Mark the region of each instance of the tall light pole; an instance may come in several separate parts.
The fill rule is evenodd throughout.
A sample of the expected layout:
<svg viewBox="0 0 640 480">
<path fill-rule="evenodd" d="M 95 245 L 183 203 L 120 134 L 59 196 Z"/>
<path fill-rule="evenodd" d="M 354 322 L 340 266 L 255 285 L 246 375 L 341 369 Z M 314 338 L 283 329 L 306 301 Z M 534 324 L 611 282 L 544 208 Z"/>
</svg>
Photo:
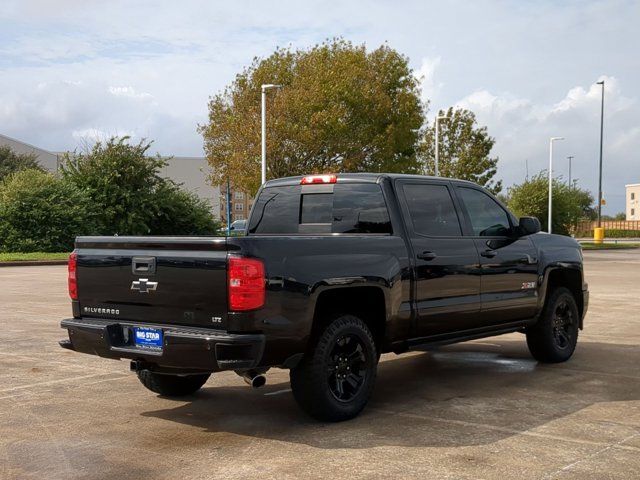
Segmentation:
<svg viewBox="0 0 640 480">
<path fill-rule="evenodd" d="M 261 87 L 261 185 L 266 182 L 267 157 L 266 138 L 266 99 L 268 89 L 282 88 L 282 85 L 270 84 L 263 84 Z"/>
<path fill-rule="evenodd" d="M 598 204 L 597 227 L 600 228 L 601 226 L 601 217 L 602 195 L 602 176 L 603 154 L 603 123 L 604 101 L 604 86 L 605 82 L 603 80 L 596 83 L 602 86 L 601 105 L 601 116 L 600 135 L 599 170 L 599 176 L 598 199 Z"/>
<path fill-rule="evenodd" d="M 228 175 L 227 178 L 227 182 L 225 199 L 226 205 L 227 228 L 227 236 L 230 236 L 231 221 L 231 201 L 230 180 Z"/>
<path fill-rule="evenodd" d="M 449 118 L 448 116 L 438 115 L 435 121 L 435 176 L 439 176 L 439 120 L 448 120 Z"/>
<path fill-rule="evenodd" d="M 552 234 L 552 191 L 553 169 L 553 143 L 558 140 L 564 140 L 564 137 L 551 137 L 549 144 L 549 170 L 548 175 L 549 179 L 548 194 L 548 233 Z"/>
<path fill-rule="evenodd" d="M 568 184 L 570 188 L 572 186 L 571 182 L 572 164 L 572 159 L 575 157 L 573 156 L 568 156 L 567 158 L 569 162 Z"/>
</svg>

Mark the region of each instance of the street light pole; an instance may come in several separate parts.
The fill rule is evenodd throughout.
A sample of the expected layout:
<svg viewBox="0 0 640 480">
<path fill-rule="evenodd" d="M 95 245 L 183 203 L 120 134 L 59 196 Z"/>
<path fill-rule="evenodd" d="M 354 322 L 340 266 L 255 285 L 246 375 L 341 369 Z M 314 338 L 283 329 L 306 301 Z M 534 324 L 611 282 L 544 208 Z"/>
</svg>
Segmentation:
<svg viewBox="0 0 640 480">
<path fill-rule="evenodd" d="M 549 162 L 548 183 L 549 181 L 548 190 L 548 233 L 552 234 L 552 191 L 553 169 L 553 145 L 554 141 L 561 140 L 565 137 L 551 137 L 549 144 Z"/>
<path fill-rule="evenodd" d="M 604 102 L 604 80 L 597 82 L 602 87 L 601 104 L 601 116 L 600 135 L 599 170 L 598 204 L 597 227 L 600 228 L 601 226 L 601 217 L 602 195 L 602 176 L 603 154 L 603 124 Z"/>
<path fill-rule="evenodd" d="M 230 236 L 231 218 L 231 201 L 230 180 L 228 175 L 227 178 L 227 182 L 225 199 L 226 203 L 227 230 L 227 236 Z"/>
<path fill-rule="evenodd" d="M 569 163 L 569 167 L 568 182 L 570 188 L 572 186 L 571 182 L 572 164 L 572 159 L 575 157 L 573 156 L 568 156 Z"/>
<path fill-rule="evenodd" d="M 267 90 L 275 88 L 281 88 L 283 85 L 267 84 L 263 84 L 261 87 L 261 184 L 266 183 L 267 166 L 266 162 L 267 158 L 266 139 L 266 102 Z"/>
<path fill-rule="evenodd" d="M 448 120 L 449 118 L 448 116 L 444 116 L 438 115 L 440 116 L 436 116 L 435 125 L 435 176 L 439 176 L 439 120 Z"/>
</svg>

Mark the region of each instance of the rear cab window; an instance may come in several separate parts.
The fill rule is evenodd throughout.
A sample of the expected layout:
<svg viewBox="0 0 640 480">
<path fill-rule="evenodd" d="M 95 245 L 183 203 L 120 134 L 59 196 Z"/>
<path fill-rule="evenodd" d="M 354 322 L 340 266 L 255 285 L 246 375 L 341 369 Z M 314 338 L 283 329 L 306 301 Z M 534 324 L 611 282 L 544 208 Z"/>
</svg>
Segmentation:
<svg viewBox="0 0 640 480">
<path fill-rule="evenodd" d="M 263 189 L 255 203 L 249 224 L 248 234 L 329 234 L 334 233 L 357 234 L 392 234 L 390 218 L 380 185 L 375 183 L 337 183 L 329 185 L 306 185 L 274 186 Z"/>
</svg>

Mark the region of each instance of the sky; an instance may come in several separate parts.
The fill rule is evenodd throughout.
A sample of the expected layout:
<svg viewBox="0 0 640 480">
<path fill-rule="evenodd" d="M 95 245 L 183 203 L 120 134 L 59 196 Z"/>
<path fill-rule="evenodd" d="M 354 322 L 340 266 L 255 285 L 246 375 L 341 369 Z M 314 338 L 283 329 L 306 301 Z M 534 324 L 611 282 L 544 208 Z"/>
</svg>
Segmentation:
<svg viewBox="0 0 640 480">
<path fill-rule="evenodd" d="M 304 48 L 336 36 L 374 48 L 384 43 L 408 56 L 415 75 L 421 79 L 423 99 L 430 102 L 430 119 L 436 110 L 455 106 L 471 109 L 496 140 L 493 153 L 500 158 L 498 174 L 507 186 L 523 181 L 527 173 L 534 174 L 548 167 L 550 136 L 566 137 L 554 146 L 554 173 L 568 179 L 568 156 L 573 156 L 572 176 L 597 196 L 601 89 L 595 82 L 605 80 L 603 192 L 607 203 L 602 212 L 613 214 L 624 210 L 624 185 L 640 181 L 640 1 L 463 1 L 435 2 L 422 0 L 408 1 L 176 1 L 4 0 L 0 5 L 0 133 L 52 151 L 72 150 L 112 134 L 154 139 L 154 149 L 163 155 L 202 156 L 202 139 L 195 129 L 207 120 L 207 99 L 223 89 L 255 57 L 266 57 L 277 47 Z"/>
</svg>

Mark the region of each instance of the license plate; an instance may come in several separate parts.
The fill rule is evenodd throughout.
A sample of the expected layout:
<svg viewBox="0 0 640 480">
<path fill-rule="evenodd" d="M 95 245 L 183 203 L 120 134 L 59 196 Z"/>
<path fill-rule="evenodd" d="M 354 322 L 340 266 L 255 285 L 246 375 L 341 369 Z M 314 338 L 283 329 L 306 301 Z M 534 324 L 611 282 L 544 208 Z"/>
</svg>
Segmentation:
<svg viewBox="0 0 640 480">
<path fill-rule="evenodd" d="M 153 350 L 162 350 L 163 342 L 163 331 L 159 329 L 144 327 L 134 327 L 134 341 L 136 346 L 142 348 Z"/>
</svg>

